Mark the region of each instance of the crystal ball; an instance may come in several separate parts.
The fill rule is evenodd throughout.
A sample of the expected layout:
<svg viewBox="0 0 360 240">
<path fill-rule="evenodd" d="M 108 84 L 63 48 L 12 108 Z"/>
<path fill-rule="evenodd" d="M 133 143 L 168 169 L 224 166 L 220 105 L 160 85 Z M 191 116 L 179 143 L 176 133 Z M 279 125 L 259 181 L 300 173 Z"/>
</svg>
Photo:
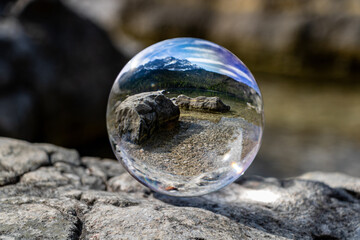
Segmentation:
<svg viewBox="0 0 360 240">
<path fill-rule="evenodd" d="M 263 101 L 258 85 L 248 68 L 233 54 L 223 47 L 209 41 L 192 38 L 176 38 L 159 42 L 141 51 L 126 64 L 117 77 L 110 92 L 107 109 L 107 128 L 111 146 L 117 158 L 134 178 L 154 191 L 173 196 L 198 196 L 215 191 L 231 183 L 244 173 L 255 157 L 260 147 L 264 124 Z"/>
</svg>

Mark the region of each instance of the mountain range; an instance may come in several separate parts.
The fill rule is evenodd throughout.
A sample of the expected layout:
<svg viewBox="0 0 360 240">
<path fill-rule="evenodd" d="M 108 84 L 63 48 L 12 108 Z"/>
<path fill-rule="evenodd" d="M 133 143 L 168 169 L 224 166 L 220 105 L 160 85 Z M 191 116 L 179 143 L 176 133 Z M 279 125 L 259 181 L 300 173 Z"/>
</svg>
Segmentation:
<svg viewBox="0 0 360 240">
<path fill-rule="evenodd" d="M 123 74 L 119 82 L 119 87 L 124 95 L 156 90 L 169 89 L 205 90 L 215 91 L 239 98 L 254 105 L 258 105 L 261 102 L 260 97 L 256 91 L 248 86 L 225 75 L 208 71 L 189 61 L 184 59 L 179 59 L 172 57 L 167 57 L 162 59 L 156 59 Z"/>
</svg>

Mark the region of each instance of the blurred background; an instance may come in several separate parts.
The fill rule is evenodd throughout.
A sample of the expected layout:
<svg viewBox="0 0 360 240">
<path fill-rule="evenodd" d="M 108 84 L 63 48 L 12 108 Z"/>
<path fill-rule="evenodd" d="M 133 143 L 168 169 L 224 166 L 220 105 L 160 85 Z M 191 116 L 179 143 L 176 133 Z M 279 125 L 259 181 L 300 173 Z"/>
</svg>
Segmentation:
<svg viewBox="0 0 360 240">
<path fill-rule="evenodd" d="M 360 177 L 360 0 L 301 0 L 225 0 L 101 0 L 0 0 L 0 135 L 39 142 L 47 142 L 78 149 L 82 155 L 89 155 L 114 158 L 107 136 L 105 120 L 106 102 L 113 82 L 125 63 L 140 50 L 156 42 L 173 37 L 198 37 L 212 41 L 225 47 L 238 56 L 251 70 L 259 85 L 264 98 L 266 124 L 261 150 L 246 174 L 279 177 L 296 176 L 308 171 L 337 171 Z"/>
</svg>

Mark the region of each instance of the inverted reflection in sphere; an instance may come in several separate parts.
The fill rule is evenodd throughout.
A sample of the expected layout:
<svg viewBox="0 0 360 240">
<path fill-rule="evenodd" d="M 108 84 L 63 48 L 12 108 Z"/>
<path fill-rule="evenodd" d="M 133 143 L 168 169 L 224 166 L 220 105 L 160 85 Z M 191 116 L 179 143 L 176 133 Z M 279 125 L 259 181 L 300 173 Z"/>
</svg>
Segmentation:
<svg viewBox="0 0 360 240">
<path fill-rule="evenodd" d="M 193 196 L 205 194 L 219 189 L 234 181 L 243 174 L 255 157 L 260 145 L 263 129 L 263 106 L 261 94 L 255 79 L 245 65 L 234 55 L 223 47 L 205 40 L 190 38 L 177 38 L 160 42 L 147 48 L 132 58 L 122 70 L 115 81 L 110 94 L 107 111 L 107 124 L 109 136 L 115 155 L 132 176 L 155 191 L 174 196 Z"/>
</svg>

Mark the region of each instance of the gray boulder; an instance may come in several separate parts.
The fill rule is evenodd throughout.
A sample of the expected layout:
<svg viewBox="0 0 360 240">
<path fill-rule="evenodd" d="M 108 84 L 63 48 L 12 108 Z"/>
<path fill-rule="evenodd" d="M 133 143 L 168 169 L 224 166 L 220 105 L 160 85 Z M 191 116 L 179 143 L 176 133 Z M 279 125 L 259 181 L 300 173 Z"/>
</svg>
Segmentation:
<svg viewBox="0 0 360 240">
<path fill-rule="evenodd" d="M 26 173 L 36 169 L 42 166 L 45 166 L 50 164 L 47 153 L 43 151 L 38 148 L 28 144 L 23 141 L 15 141 L 11 139 L 5 138 L 0 138 L 0 186 L 18 181 L 20 176 Z"/>
<path fill-rule="evenodd" d="M 58 0 L 38 0 L 30 1 L 14 0 L 0 3 L 0 63 L 0 135 L 31 140 L 43 139 L 47 141 L 72 146 L 87 146 L 102 137 L 107 139 L 107 132 L 104 124 L 107 100 L 111 87 L 116 76 L 128 59 L 116 50 L 104 31 L 87 19 L 76 14 Z"/>
<path fill-rule="evenodd" d="M 129 97 L 119 104 L 118 105 L 115 111 L 116 119 L 119 133 L 128 140 L 135 143 L 140 143 L 150 137 L 153 132 L 161 126 L 165 125 L 171 122 L 175 122 L 179 119 L 180 112 L 179 108 L 168 98 L 164 95 L 162 91 L 150 92 L 140 93 Z"/>
<path fill-rule="evenodd" d="M 76 152 L 47 144 L 32 144 L 22 141 L 0 138 L 0 178 L 15 172 L 18 176 L 14 181 L 0 182 L 0 239 L 158 239 L 318 239 L 360 239 L 360 191 L 360 179 L 337 173 L 311 172 L 300 177 L 282 180 L 267 178 L 246 176 L 220 191 L 200 197 L 190 198 L 174 198 L 155 193 L 143 186 L 124 171 L 118 162 L 107 159 L 103 160 L 92 157 L 80 158 Z M 56 158 L 51 160 L 53 154 Z"/>
<path fill-rule="evenodd" d="M 202 110 L 207 111 L 222 112 L 226 112 L 230 110 L 230 106 L 227 105 L 223 103 L 219 97 L 210 97 L 200 96 L 195 98 L 191 98 L 187 96 L 183 95 L 179 95 L 176 99 L 175 101 L 176 105 L 177 105 L 181 108 L 192 110 Z"/>
</svg>

